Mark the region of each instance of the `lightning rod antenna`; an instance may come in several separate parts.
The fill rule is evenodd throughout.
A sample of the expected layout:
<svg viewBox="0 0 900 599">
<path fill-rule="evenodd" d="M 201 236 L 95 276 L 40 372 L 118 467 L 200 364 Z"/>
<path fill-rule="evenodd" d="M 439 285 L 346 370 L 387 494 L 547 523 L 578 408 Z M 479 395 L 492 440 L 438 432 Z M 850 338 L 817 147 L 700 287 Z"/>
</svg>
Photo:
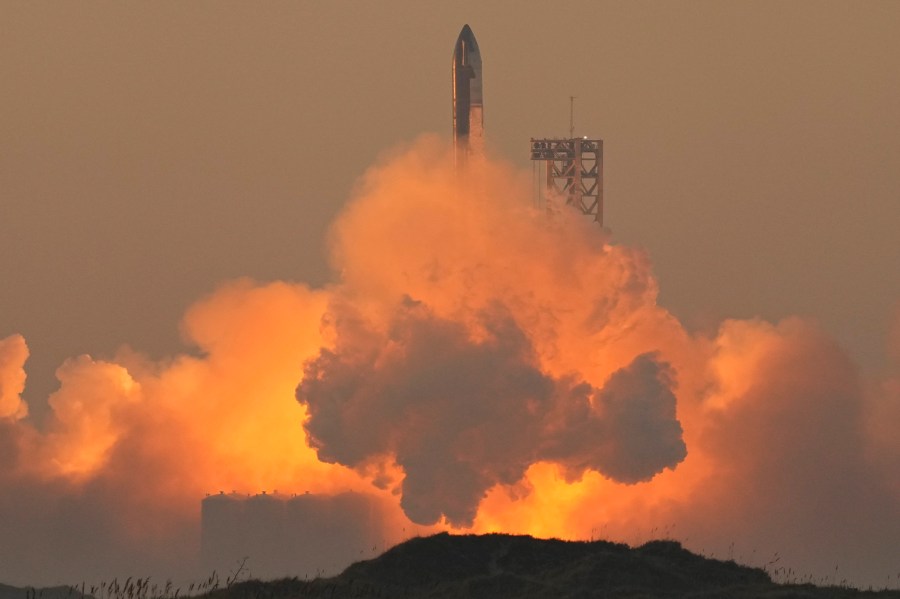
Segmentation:
<svg viewBox="0 0 900 599">
<path fill-rule="evenodd" d="M 570 96 L 570 134 L 569 138 L 574 138 L 574 104 L 575 96 Z"/>
<path fill-rule="evenodd" d="M 570 123 L 568 139 L 550 138 L 531 138 L 531 160 L 543 162 L 544 170 L 543 176 L 539 173 L 535 181 L 536 185 L 547 189 L 547 196 L 540 188 L 536 193 L 537 203 L 552 196 L 564 198 L 567 205 L 574 207 L 585 215 L 589 216 L 602 227 L 604 226 L 603 214 L 604 210 L 603 191 L 603 140 L 599 138 L 575 138 L 574 107 L 575 96 L 570 94 Z M 550 203 L 546 203 L 549 213 Z"/>
</svg>

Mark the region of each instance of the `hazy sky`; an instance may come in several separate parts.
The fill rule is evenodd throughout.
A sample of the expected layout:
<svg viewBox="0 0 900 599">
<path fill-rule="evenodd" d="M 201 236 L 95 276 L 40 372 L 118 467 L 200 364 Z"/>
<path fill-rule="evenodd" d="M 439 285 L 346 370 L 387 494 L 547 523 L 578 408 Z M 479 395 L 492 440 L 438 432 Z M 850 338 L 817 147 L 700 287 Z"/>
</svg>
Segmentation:
<svg viewBox="0 0 900 599">
<path fill-rule="evenodd" d="M 528 138 L 567 134 L 570 95 L 576 96 L 576 133 L 605 139 L 606 219 L 615 243 L 647 249 L 660 287 L 659 302 L 692 330 L 712 333 L 725 318 L 778 320 L 796 314 L 816 320 L 867 374 L 884 369 L 892 322 L 899 327 L 900 115 L 900 2 L 535 2 L 107 2 L 52 3 L 0 1 L 0 340 L 19 332 L 30 350 L 24 396 L 37 423 L 49 413 L 46 397 L 59 386 L 53 372 L 68 358 L 84 354 L 110 359 L 126 344 L 156 360 L 184 352 L 180 323 L 187 307 L 235 277 L 324 285 L 335 278 L 327 262 L 328 228 L 368 169 L 430 132 L 450 138 L 450 54 L 462 24 L 471 24 L 483 56 L 486 134 L 489 152 L 529 174 Z M 839 401 L 853 370 L 816 330 L 790 322 L 771 330 L 758 323 L 736 323 L 718 339 L 742 364 L 741 330 L 763 329 L 761 383 L 743 395 L 787 404 L 794 399 L 832 422 L 844 422 Z M 849 504 L 896 513 L 895 496 L 876 489 L 869 504 L 828 486 L 857 471 L 855 430 L 807 426 L 763 456 L 760 481 L 790 452 L 794 490 L 765 499 L 766 484 L 757 487 L 760 519 L 794 534 L 771 517 L 781 496 L 795 504 L 788 520 L 827 494 L 835 501 L 809 517 L 809 531 Z M 287 296 L 314 315 L 315 295 L 275 286 L 254 291 L 226 291 L 196 311 L 188 327 L 193 339 L 221 353 L 206 311 L 241 312 L 227 301 L 233 295 Z M 746 408 L 719 437 L 701 439 L 713 449 L 745 434 L 748 447 L 769 448 L 770 413 Z M 341 237 L 341 248 L 353 248 L 351 287 L 366 279 L 365 205 L 333 236 L 360 235 L 358 243 Z M 132 488 L 130 444 L 112 462 L 121 477 L 109 493 L 103 478 L 78 500 L 102 516 L 106 504 L 90 502 Z M 295 356 L 276 352 L 265 337 L 280 334 L 280 322 L 255 332 L 263 340 L 238 355 L 254 369 L 264 369 L 269 350 L 292 374 Z M 841 390 L 819 411 L 819 396 L 790 386 L 819 376 L 810 365 L 830 365 L 822 383 Z M 44 506 L 13 490 L 2 495 L 4 516 L 30 512 L 40 524 Z M 29 444 L 30 429 L 8 425 L 0 452 L 4 460 Z M 410 338 L 418 341 L 420 320 L 441 333 L 424 340 L 466 337 L 413 313 Z M 127 370 L 83 360 L 69 364 L 69 373 L 106 368 L 114 382 Z M 829 479 L 818 467 L 823 455 L 848 454 Z M 143 385 L 146 397 L 181 399 L 162 383 Z M 290 321 L 299 311 L 294 303 L 273 301 L 273 314 Z M 722 514 L 720 541 L 728 536 L 744 511 Z M 638 324 L 676 337 L 664 315 Z M 872 541 L 873 555 L 897 539 L 893 528 Z M 708 511 L 702 506 L 683 519 L 703 531 Z M 878 523 L 847 520 L 844 526 L 865 537 Z M 628 368 L 664 373 L 666 368 L 645 357 Z M 622 289 L 652 304 L 647 287 Z M 155 367 L 137 368 L 135 379 L 152 380 Z M 285 396 L 293 409 L 295 380 L 287 377 Z M 249 395 L 231 379 L 223 382 L 237 398 Z M 79 406 L 78 385 L 59 397 Z M 736 463 L 756 461 L 729 446 Z M 328 442 L 336 433 L 323 425 L 316 432 Z M 62 509 L 61 522 L 85 526 Z M 153 418 L 131 418 L 155 432 Z M 23 350 L 13 338 L 10 365 Z M 529 347 L 510 353 L 529 361 Z M 316 389 L 305 393 L 310 407 L 317 401 Z M 170 475 L 162 469 L 149 491 Z M 34 497 L 56 497 L 42 486 Z M 650 271 L 635 258 L 634 272 Z"/>
<path fill-rule="evenodd" d="M 322 247 L 326 227 L 363 171 L 378 156 L 426 131 L 450 135 L 449 59 L 461 23 L 472 24 L 485 59 L 486 128 L 493 152 L 527 169 L 528 137 L 566 133 L 569 95 L 575 95 L 577 132 L 605 139 L 607 222 L 618 240 L 648 248 L 661 283 L 661 302 L 692 325 L 713 326 L 723 317 L 810 315 L 820 320 L 866 367 L 880 366 L 886 329 L 900 298 L 900 245 L 896 240 L 900 191 L 900 5 L 893 2 L 567 2 L 551 7 L 542 2 L 366 3 L 333 2 L 49 3 L 3 1 L 0 7 L 0 224 L 0 335 L 22 332 L 31 349 L 27 398 L 37 402 L 54 388 L 53 370 L 66 357 L 86 352 L 104 357 L 125 343 L 156 356 L 179 348 L 178 320 L 186 305 L 224 280 L 240 276 L 321 283 L 330 278 Z"/>
</svg>

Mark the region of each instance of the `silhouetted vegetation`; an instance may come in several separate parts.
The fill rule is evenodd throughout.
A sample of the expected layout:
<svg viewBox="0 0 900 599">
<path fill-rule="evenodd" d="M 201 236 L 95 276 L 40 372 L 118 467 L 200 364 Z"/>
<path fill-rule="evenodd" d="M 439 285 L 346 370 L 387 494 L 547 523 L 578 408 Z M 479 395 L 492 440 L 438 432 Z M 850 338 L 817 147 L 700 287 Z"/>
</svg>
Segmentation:
<svg viewBox="0 0 900 599">
<path fill-rule="evenodd" d="M 900 598 L 900 591 L 865 592 L 845 587 L 817 587 L 811 584 L 796 585 L 775 583 L 764 570 L 700 556 L 687 551 L 676 541 L 653 541 L 636 548 L 604 541 L 580 542 L 535 539 L 529 536 L 495 535 L 450 535 L 445 533 L 429 537 L 412 539 L 391 549 L 379 557 L 351 565 L 341 575 L 331 578 L 310 580 L 286 579 L 272 582 L 246 581 L 211 593 L 211 599 L 374 598 L 436 599 L 441 598 L 688 598 L 780 598 L 841 599 L 855 597 Z"/>
<path fill-rule="evenodd" d="M 182 590 L 169 584 L 157 585 L 146 579 L 130 579 L 89 588 L 67 587 L 39 590 L 0 586 L 0 599 L 174 599 L 190 596 L 212 599 L 285 599 L 404 598 L 414 599 L 467 598 L 503 599 L 508 598 L 628 598 L 843 599 L 867 597 L 882 599 L 900 599 L 900 591 L 862 591 L 844 586 L 816 586 L 812 584 L 782 584 L 774 582 L 765 570 L 703 557 L 686 550 L 676 540 L 653 541 L 636 548 L 604 541 L 583 542 L 535 539 L 529 536 L 497 535 L 441 535 L 412 539 L 393 548 L 376 558 L 352 564 L 339 576 L 306 580 L 294 578 L 271 581 L 240 580 L 245 571 L 243 563 L 221 583 L 216 572 L 205 581 Z"/>
</svg>

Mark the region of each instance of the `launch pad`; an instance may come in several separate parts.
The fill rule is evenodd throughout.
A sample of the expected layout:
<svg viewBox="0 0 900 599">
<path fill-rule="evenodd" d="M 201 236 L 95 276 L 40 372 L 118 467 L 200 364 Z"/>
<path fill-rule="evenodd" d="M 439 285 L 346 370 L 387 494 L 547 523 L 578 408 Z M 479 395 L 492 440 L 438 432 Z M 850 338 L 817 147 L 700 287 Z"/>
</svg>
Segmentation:
<svg viewBox="0 0 900 599">
<path fill-rule="evenodd" d="M 251 567 L 254 576 L 273 578 L 302 575 L 311 577 L 337 573 L 352 562 L 384 545 L 390 534 L 381 518 L 383 507 L 376 496 L 346 491 L 332 495 L 304 494 L 291 496 L 262 493 L 256 495 L 226 494 L 209 495 L 200 502 L 201 529 L 200 558 L 205 571 L 224 571 L 235 565 Z M 603 140 L 574 136 L 574 108 L 572 104 L 568 138 L 531 138 L 531 159 L 536 166 L 538 200 L 547 206 L 557 198 L 603 226 Z M 454 155 L 457 176 L 463 178 L 471 174 L 470 162 L 484 159 L 483 63 L 481 53 L 471 28 L 465 24 L 454 47 L 451 70 Z"/>
</svg>

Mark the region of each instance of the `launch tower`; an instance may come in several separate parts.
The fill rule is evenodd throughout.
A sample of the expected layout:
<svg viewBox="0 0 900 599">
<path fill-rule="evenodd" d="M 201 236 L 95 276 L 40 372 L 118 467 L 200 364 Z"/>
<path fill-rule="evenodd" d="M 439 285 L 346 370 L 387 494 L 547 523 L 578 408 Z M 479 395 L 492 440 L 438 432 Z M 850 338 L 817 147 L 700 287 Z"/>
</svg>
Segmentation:
<svg viewBox="0 0 900 599">
<path fill-rule="evenodd" d="M 566 204 L 579 210 L 603 227 L 603 141 L 599 139 L 583 138 L 531 138 L 531 161 L 544 162 L 544 168 L 538 171 L 537 194 L 546 201 L 547 196 L 554 195 L 565 199 Z"/>
<path fill-rule="evenodd" d="M 568 138 L 531 138 L 531 159 L 537 167 L 539 162 L 543 162 L 543 168 L 536 168 L 536 193 L 539 203 L 543 203 L 553 196 L 564 199 L 566 204 L 575 208 L 590 217 L 602 227 L 604 223 L 603 174 L 603 140 L 585 137 L 574 137 L 574 97 L 572 97 L 570 107 L 570 129 Z"/>
</svg>

